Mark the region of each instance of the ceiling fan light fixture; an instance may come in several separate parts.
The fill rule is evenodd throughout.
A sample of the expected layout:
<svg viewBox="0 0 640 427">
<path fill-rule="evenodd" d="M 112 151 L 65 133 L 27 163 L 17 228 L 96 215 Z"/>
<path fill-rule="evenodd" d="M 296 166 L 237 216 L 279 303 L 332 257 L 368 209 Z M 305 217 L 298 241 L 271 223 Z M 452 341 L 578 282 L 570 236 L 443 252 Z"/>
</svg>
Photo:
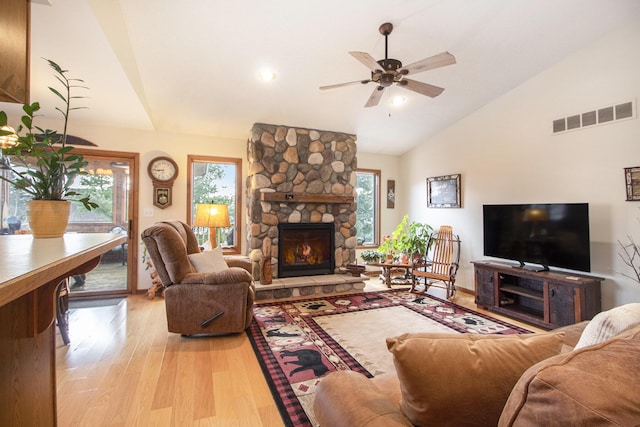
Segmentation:
<svg viewBox="0 0 640 427">
<path fill-rule="evenodd" d="M 385 38 L 385 58 L 377 61 L 368 52 L 350 51 L 349 54 L 368 68 L 371 73 L 371 79 L 330 85 L 320 87 L 321 90 L 332 89 L 359 83 L 365 84 L 374 83 L 378 86 L 374 89 L 364 107 L 367 108 L 377 106 L 382 96 L 383 90 L 394 85 L 433 98 L 438 96 L 445 90 L 443 88 L 404 77 L 407 76 L 457 63 L 455 57 L 447 51 L 423 59 L 405 66 L 398 59 L 388 58 L 388 38 L 394 27 L 391 23 L 385 23 L 380 26 L 379 31 Z M 394 107 L 398 101 L 392 100 Z"/>
<path fill-rule="evenodd" d="M 396 95 L 392 97 L 391 101 L 391 105 L 394 107 L 400 107 L 406 103 L 407 101 L 407 97 L 405 96 L 400 95 Z"/>
</svg>

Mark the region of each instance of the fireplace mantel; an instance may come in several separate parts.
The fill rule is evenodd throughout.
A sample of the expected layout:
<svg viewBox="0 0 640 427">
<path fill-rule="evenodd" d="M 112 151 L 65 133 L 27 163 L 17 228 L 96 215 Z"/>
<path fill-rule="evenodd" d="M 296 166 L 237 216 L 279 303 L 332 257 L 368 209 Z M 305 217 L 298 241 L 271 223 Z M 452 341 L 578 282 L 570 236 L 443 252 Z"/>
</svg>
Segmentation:
<svg viewBox="0 0 640 427">
<path fill-rule="evenodd" d="M 260 200 L 270 202 L 309 203 L 335 203 L 339 204 L 352 203 L 356 200 L 353 196 L 342 196 L 327 194 L 292 193 L 276 192 L 262 192 L 260 195 Z"/>
</svg>

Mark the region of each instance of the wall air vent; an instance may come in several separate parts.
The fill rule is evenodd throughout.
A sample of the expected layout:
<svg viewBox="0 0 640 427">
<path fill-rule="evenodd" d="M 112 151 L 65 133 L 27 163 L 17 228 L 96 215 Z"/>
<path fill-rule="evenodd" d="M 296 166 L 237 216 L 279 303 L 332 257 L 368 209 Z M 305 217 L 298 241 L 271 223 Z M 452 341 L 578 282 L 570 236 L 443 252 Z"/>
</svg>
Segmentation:
<svg viewBox="0 0 640 427">
<path fill-rule="evenodd" d="M 609 106 L 603 107 L 579 114 L 577 114 L 554 120 L 552 126 L 554 134 L 573 130 L 582 129 L 588 127 L 628 119 L 636 118 L 636 100 Z"/>
</svg>

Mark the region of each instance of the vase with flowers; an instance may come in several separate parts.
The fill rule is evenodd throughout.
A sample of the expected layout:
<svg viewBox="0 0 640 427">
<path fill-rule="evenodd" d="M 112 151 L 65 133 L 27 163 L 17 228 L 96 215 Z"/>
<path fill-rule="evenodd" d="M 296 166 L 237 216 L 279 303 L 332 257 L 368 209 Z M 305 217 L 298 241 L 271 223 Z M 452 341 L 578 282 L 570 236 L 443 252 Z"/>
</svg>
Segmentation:
<svg viewBox="0 0 640 427">
<path fill-rule="evenodd" d="M 63 235 L 68 222 L 71 201 L 78 201 L 89 211 L 99 206 L 92 202 L 89 195 L 82 197 L 72 187 L 76 178 L 88 174 L 85 170 L 87 163 L 82 156 L 73 152 L 74 148 L 67 144 L 67 129 L 70 112 L 83 107 L 72 107 L 71 101 L 80 97 L 71 95 L 72 89 L 85 87 L 81 85 L 83 80 L 68 78 L 67 71 L 51 60 L 46 60 L 53 71 L 56 79 L 63 87 L 61 91 L 49 86 L 50 91 L 63 101 L 63 108 L 55 107 L 63 115 L 63 129 L 61 133 L 36 126 L 34 122 L 40 107 L 38 102 L 23 105 L 22 109 L 24 113 L 16 130 L 8 126 L 8 116 L 4 111 L 0 111 L 0 136 L 2 155 L 0 163 L 1 179 L 7 182 L 15 188 L 28 194 L 32 199 L 28 204 L 27 210 L 30 226 L 34 237 L 59 237 Z M 37 217 L 44 215 L 43 223 Z"/>
</svg>

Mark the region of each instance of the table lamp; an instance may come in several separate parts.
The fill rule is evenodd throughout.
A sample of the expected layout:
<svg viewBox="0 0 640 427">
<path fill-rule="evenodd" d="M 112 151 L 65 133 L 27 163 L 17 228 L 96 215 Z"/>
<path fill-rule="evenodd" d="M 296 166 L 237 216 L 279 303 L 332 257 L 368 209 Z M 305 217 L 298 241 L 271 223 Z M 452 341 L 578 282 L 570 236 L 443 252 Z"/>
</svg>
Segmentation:
<svg viewBox="0 0 640 427">
<path fill-rule="evenodd" d="M 223 204 L 196 204 L 196 213 L 194 222 L 194 226 L 201 227 L 209 227 L 209 239 L 213 250 L 217 245 L 216 228 L 221 227 L 229 227 L 230 223 L 228 211 L 228 206 Z"/>
</svg>

